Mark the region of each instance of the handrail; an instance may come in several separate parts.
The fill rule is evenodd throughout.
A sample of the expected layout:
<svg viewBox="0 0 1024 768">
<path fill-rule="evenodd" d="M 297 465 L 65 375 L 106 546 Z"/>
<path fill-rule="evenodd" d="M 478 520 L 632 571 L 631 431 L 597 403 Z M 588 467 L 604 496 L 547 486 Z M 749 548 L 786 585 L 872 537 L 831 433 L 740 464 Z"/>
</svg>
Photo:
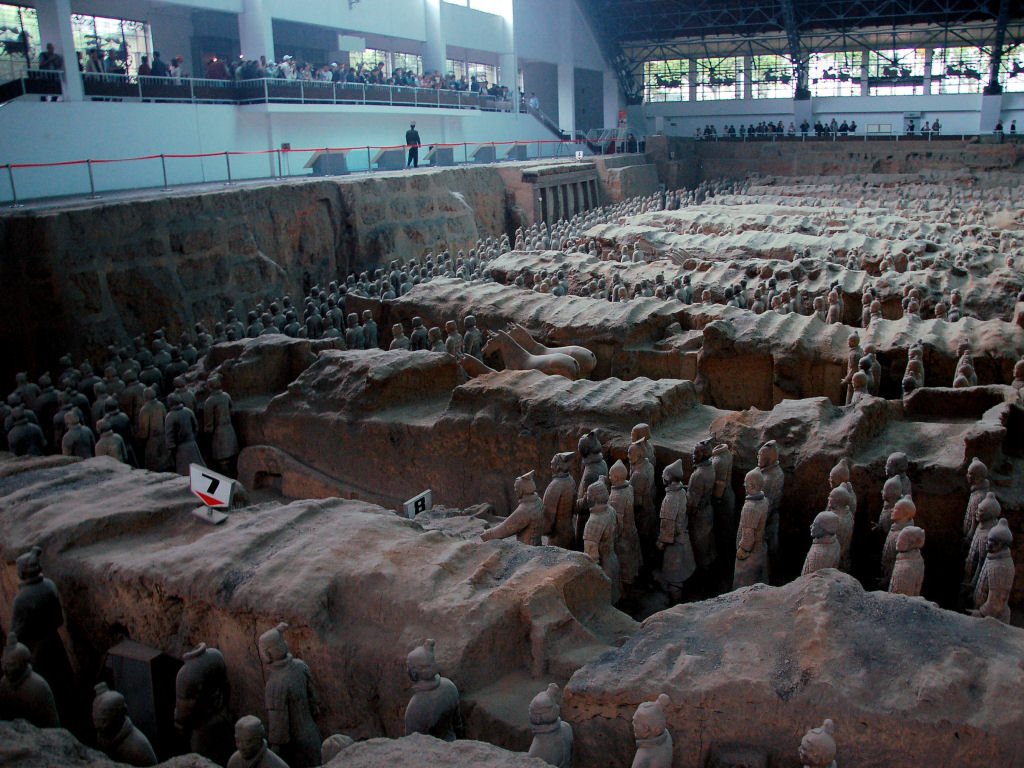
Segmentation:
<svg viewBox="0 0 1024 768">
<path fill-rule="evenodd" d="M 334 155 L 356 152 L 356 157 L 365 157 L 367 167 L 354 172 L 375 173 L 374 162 L 378 166 L 376 171 L 386 170 L 385 158 L 372 158 L 373 151 L 397 151 L 401 153 L 404 167 L 404 157 L 411 145 L 400 145 L 293 148 L 243 151 L 235 150 L 189 154 L 151 154 L 135 157 L 111 158 L 94 158 L 34 163 L 8 163 L 0 166 L 0 170 L 5 170 L 11 190 L 11 207 L 19 207 L 27 198 L 18 196 L 15 171 L 86 166 L 88 173 L 89 199 L 98 197 L 93 167 L 112 164 L 159 161 L 164 191 L 170 191 L 173 186 L 189 186 L 200 182 L 186 182 L 173 185 L 169 183 L 167 163 L 172 160 L 208 160 L 214 158 L 223 158 L 225 175 L 219 179 L 206 179 L 206 183 L 225 181 L 229 186 L 240 180 L 237 169 L 233 176 L 231 157 L 269 156 L 270 174 L 245 177 L 249 179 L 286 178 L 293 176 L 287 159 L 294 155 L 308 155 L 312 161 L 319 154 Z M 522 158 L 517 147 L 534 147 L 536 152 L 534 159 L 541 157 L 572 157 L 574 152 L 588 149 L 588 142 L 581 140 L 548 140 L 494 141 L 422 144 L 418 147 L 425 150 L 452 149 L 451 156 L 438 165 L 456 165 L 455 158 L 456 150 L 461 148 L 462 164 L 487 164 Z M 615 139 L 605 142 L 605 151 L 615 151 Z M 505 157 L 498 158 L 499 147 L 509 147 Z M 549 156 L 542 153 L 546 146 L 553 150 Z M 328 168 L 323 175 L 333 175 Z M 300 174 L 305 178 L 313 174 Z"/>
<path fill-rule="evenodd" d="M 513 102 L 477 92 L 404 86 L 277 78 L 263 78 L 239 80 L 82 72 L 84 96 L 92 100 L 130 100 L 194 103 L 231 103 L 242 105 L 265 103 L 341 104 L 381 105 L 507 111 L 514 111 Z M 22 81 L 21 95 L 40 91 L 27 89 L 28 83 L 47 77 L 59 86 L 61 72 L 30 70 L 26 76 L 9 82 Z"/>
</svg>

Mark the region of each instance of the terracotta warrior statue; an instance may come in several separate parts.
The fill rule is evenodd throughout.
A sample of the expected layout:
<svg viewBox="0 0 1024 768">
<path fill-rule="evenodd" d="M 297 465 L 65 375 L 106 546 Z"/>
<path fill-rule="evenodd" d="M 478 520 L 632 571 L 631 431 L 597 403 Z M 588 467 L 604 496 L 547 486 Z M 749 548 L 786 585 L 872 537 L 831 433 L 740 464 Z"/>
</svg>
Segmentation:
<svg viewBox="0 0 1024 768">
<path fill-rule="evenodd" d="M 899 478 L 901 485 L 901 492 L 903 496 L 912 497 L 912 487 L 911 482 L 907 474 L 909 466 L 909 460 L 906 454 L 901 452 L 895 452 L 888 457 L 885 468 L 887 477 L 891 477 L 895 476 Z"/>
<path fill-rule="evenodd" d="M 258 642 L 260 652 L 267 669 L 267 680 L 265 690 L 265 703 L 268 715 L 268 740 L 271 748 L 292 768 L 308 768 L 319 765 L 321 738 L 316 723 L 319 708 L 310 670 L 303 661 L 292 656 L 283 635 L 288 626 L 285 622 L 261 635 Z"/>
<path fill-rule="evenodd" d="M 849 573 L 851 557 L 851 546 L 854 527 L 854 517 L 850 506 L 848 494 L 844 486 L 838 486 L 830 492 L 826 509 L 835 513 L 839 519 L 839 527 L 837 536 L 840 546 L 840 569 Z"/>
<path fill-rule="evenodd" d="M 712 445 L 710 439 L 696 443 L 692 454 L 694 467 L 687 486 L 688 514 L 690 521 L 693 548 L 698 567 L 705 571 L 711 567 L 715 559 L 712 499 L 715 482 L 715 475 L 711 460 Z"/>
<path fill-rule="evenodd" d="M 835 761 L 836 751 L 836 744 L 834 738 L 835 729 L 832 719 L 826 719 L 821 727 L 813 729 L 806 733 L 801 741 L 798 752 L 803 768 L 838 768 Z"/>
<path fill-rule="evenodd" d="M 362 311 L 362 321 L 363 341 L 365 349 L 378 349 L 378 328 L 373 316 L 372 310 L 367 309 Z"/>
<path fill-rule="evenodd" d="M 661 579 L 672 603 L 681 602 L 683 585 L 693 574 L 696 568 L 696 563 L 690 538 L 687 514 L 688 504 L 686 489 L 683 484 L 683 469 L 681 460 L 678 459 L 663 470 L 662 476 L 665 487 L 665 495 L 662 502 L 660 514 L 660 527 L 657 539 L 657 548 L 664 551 Z"/>
<path fill-rule="evenodd" d="M 175 726 L 188 738 L 190 751 L 204 756 L 220 765 L 226 765 L 230 755 L 232 724 L 228 711 L 229 689 L 226 663 L 220 651 L 201 642 L 198 647 L 184 654 L 184 663 L 176 677 L 176 701 L 174 713 Z"/>
<path fill-rule="evenodd" d="M 973 539 L 975 530 L 978 524 L 978 507 L 989 491 L 988 467 L 975 456 L 967 469 L 967 479 L 970 486 L 970 494 L 963 524 L 963 531 L 966 542 L 970 543 Z"/>
<path fill-rule="evenodd" d="M 570 473 L 572 463 L 576 452 L 569 451 L 555 454 L 551 460 L 552 478 L 543 496 L 544 513 L 542 531 L 548 538 L 546 543 L 566 549 L 572 549 L 574 541 L 573 518 L 575 495 L 575 482 Z"/>
<path fill-rule="evenodd" d="M 194 463 L 206 467 L 195 439 L 198 428 L 198 422 L 193 412 L 185 407 L 177 395 L 172 394 L 167 397 L 168 411 L 164 424 L 165 444 L 174 461 L 175 471 L 179 474 L 188 476 L 190 463 Z"/>
<path fill-rule="evenodd" d="M 405 711 L 405 734 L 422 733 L 447 741 L 454 741 L 463 733 L 458 690 L 450 680 L 439 675 L 434 654 L 435 640 L 429 639 L 408 654 L 406 664 L 409 677 L 413 684 L 414 692 Z"/>
<path fill-rule="evenodd" d="M 0 678 L 0 720 L 11 720 L 22 718 L 39 728 L 54 728 L 61 727 L 55 701 L 50 686 L 40 675 L 33 671 L 31 663 L 31 654 L 28 648 L 19 642 L 15 633 L 11 632 L 8 636 L 0 664 L 3 674 Z"/>
<path fill-rule="evenodd" d="M 461 357 L 464 353 L 463 338 L 459 332 L 455 320 L 450 320 L 445 323 L 446 338 L 444 343 L 445 345 L 445 351 L 449 354 L 457 358 Z"/>
<path fill-rule="evenodd" d="M 915 597 L 920 595 L 923 582 L 925 564 L 920 551 L 925 544 L 925 532 L 922 528 L 910 525 L 901 530 L 897 539 L 897 556 L 888 589 L 889 592 Z"/>
<path fill-rule="evenodd" d="M 266 739 L 266 733 L 263 723 L 256 716 L 248 715 L 238 720 L 234 728 L 234 740 L 237 751 L 233 753 L 226 764 L 226 768 L 289 768 L 287 764 L 277 755 L 269 749 Z"/>
<path fill-rule="evenodd" d="M 38 546 L 16 559 L 16 570 L 19 581 L 18 592 L 13 601 L 9 630 L 30 650 L 32 669 L 49 683 L 64 721 L 68 720 L 66 713 L 74 695 L 69 686 L 73 678 L 73 673 L 59 631 L 64 622 L 63 612 L 60 597 L 53 581 L 43 576 L 40 559 L 42 551 Z"/>
<path fill-rule="evenodd" d="M 611 484 L 608 504 L 616 511 L 617 523 L 615 549 L 619 561 L 622 596 L 628 596 L 633 584 L 636 580 L 642 560 L 637 529 L 634 517 L 634 496 L 632 487 L 629 482 L 629 472 L 622 460 L 617 460 L 609 470 L 609 480 Z"/>
<path fill-rule="evenodd" d="M 467 354 L 480 359 L 482 354 L 483 337 L 477 326 L 476 318 L 472 315 L 467 315 L 464 320 L 463 351 Z"/>
<path fill-rule="evenodd" d="M 732 485 L 732 476 L 734 457 L 732 452 L 727 444 L 721 443 L 716 445 L 712 451 L 711 461 L 715 476 L 715 481 L 711 500 L 714 519 L 713 526 L 716 552 L 727 553 L 733 545 L 737 526 L 735 494 Z"/>
<path fill-rule="evenodd" d="M 825 568 L 838 568 L 840 557 L 840 547 L 837 537 L 839 526 L 839 517 L 833 512 L 826 510 L 817 515 L 811 525 L 812 544 L 805 560 L 801 575 L 806 575 Z"/>
<path fill-rule="evenodd" d="M 848 459 L 843 456 L 830 471 L 829 476 L 829 484 L 830 490 L 835 488 L 841 486 L 847 491 L 850 511 L 855 517 L 857 506 L 857 497 L 852 485 L 850 468 Z"/>
<path fill-rule="evenodd" d="M 601 477 L 587 488 L 587 501 L 590 512 L 583 534 L 584 552 L 590 559 L 599 564 L 611 583 L 611 603 L 617 603 L 620 597 L 619 561 L 616 555 L 616 530 L 618 523 L 617 512 L 608 506 L 609 492 L 605 477 Z"/>
<path fill-rule="evenodd" d="M 982 617 L 992 617 L 1006 624 L 1010 623 L 1010 610 L 1008 602 L 1013 585 L 1015 569 L 1011 554 L 1011 548 L 1013 537 L 1005 518 L 1001 518 L 997 524 L 989 531 L 987 541 L 987 554 L 974 595 L 975 610 L 970 611 L 971 615 Z"/>
<path fill-rule="evenodd" d="M 403 327 L 401 323 L 395 323 L 392 327 L 392 340 L 388 350 L 410 350 L 410 339 L 405 335 Z"/>
<path fill-rule="evenodd" d="M 608 473 L 607 465 L 604 459 L 602 445 L 595 432 L 591 431 L 581 437 L 578 442 L 578 451 L 582 464 L 582 472 L 577 492 L 576 505 L 575 534 L 577 543 L 582 549 L 582 540 L 583 532 L 589 512 L 586 497 L 587 488 L 600 477 Z"/>
<path fill-rule="evenodd" d="M 214 468 L 223 473 L 229 472 L 232 459 L 239 453 L 239 445 L 232 423 L 232 401 L 230 395 L 223 391 L 221 378 L 218 374 L 209 377 L 208 382 L 211 392 L 205 401 L 203 411 L 204 433 L 211 435 L 210 444 L 210 454 Z"/>
<path fill-rule="evenodd" d="M 965 568 L 964 584 L 968 586 L 972 595 L 975 588 L 986 558 L 987 550 L 988 534 L 1001 517 L 1001 506 L 993 492 L 987 492 L 985 497 L 977 507 L 977 523 L 966 561 Z"/>
<path fill-rule="evenodd" d="M 859 369 L 859 364 L 861 359 L 864 355 L 860 345 L 860 336 L 855 332 L 848 337 L 847 369 L 846 374 L 841 383 L 846 386 L 845 404 L 850 404 L 852 400 L 853 389 L 852 386 L 852 379 Z"/>
<path fill-rule="evenodd" d="M 97 747 L 109 756 L 113 761 L 134 766 L 153 766 L 157 764 L 157 759 L 152 747 L 146 736 L 133 725 L 127 713 L 127 706 L 123 695 L 115 691 L 111 691 L 105 683 L 99 683 L 94 688 L 96 695 L 92 707 L 92 719 L 96 731 Z"/>
<path fill-rule="evenodd" d="M 140 443 L 145 468 L 158 472 L 174 470 L 174 463 L 166 445 L 164 427 L 167 411 L 163 403 L 158 400 L 156 390 L 152 387 L 146 387 L 143 392 L 143 404 L 140 408 L 134 424 L 134 437 Z"/>
<path fill-rule="evenodd" d="M 428 331 L 420 317 L 412 317 L 412 330 L 409 338 L 410 342 L 410 350 L 415 351 L 429 349 Z"/>
<path fill-rule="evenodd" d="M 653 464 L 649 458 L 649 442 L 646 437 L 632 443 L 626 451 L 630 467 L 630 481 L 634 495 L 634 516 L 640 541 L 643 561 L 652 565 L 656 560 L 654 545 L 659 535 L 659 517 L 655 504 L 655 472 Z"/>
<path fill-rule="evenodd" d="M 892 523 L 892 513 L 894 505 L 902 496 L 902 485 L 898 476 L 894 476 L 887 479 L 883 485 L 882 493 L 883 505 L 876 527 L 888 534 Z"/>
<path fill-rule="evenodd" d="M 482 541 L 487 541 L 514 536 L 522 543 L 537 546 L 541 545 L 541 529 L 544 517 L 544 504 L 537 492 L 534 480 L 534 470 L 516 478 L 514 488 L 519 505 L 498 525 L 485 531 L 481 535 Z"/>
<path fill-rule="evenodd" d="M 777 443 L 773 440 L 769 440 L 760 449 L 758 453 L 758 466 L 764 478 L 764 492 L 769 502 L 769 515 L 766 523 L 765 534 L 768 556 L 769 577 L 773 568 L 778 563 L 779 551 L 779 515 L 784 483 L 784 475 L 779 462 L 779 455 Z"/>
<path fill-rule="evenodd" d="M 631 768 L 672 768 L 673 760 L 673 743 L 672 738 L 666 726 L 666 708 L 672 703 L 666 694 L 660 694 L 655 702 L 642 702 L 638 707 L 633 717 L 633 729 L 637 748 Z"/>
<path fill-rule="evenodd" d="M 733 583 L 732 588 L 736 589 L 758 583 L 767 583 L 767 549 L 765 541 L 765 528 L 769 511 L 769 502 L 763 491 L 764 479 L 760 470 L 755 468 L 746 474 L 744 481 L 746 495 L 736 536 L 736 548 Z"/>
<path fill-rule="evenodd" d="M 887 584 L 891 577 L 897 554 L 897 542 L 899 534 L 905 528 L 914 524 L 914 518 L 916 514 L 916 506 L 910 498 L 904 496 L 893 505 L 891 525 L 883 548 L 882 559 L 882 576 L 881 585 Z"/>
<path fill-rule="evenodd" d="M 573 734 L 571 725 L 560 719 L 560 691 L 558 685 L 551 683 L 546 690 L 536 695 L 529 705 L 530 724 L 534 735 L 528 754 L 558 768 L 572 768 Z"/>
</svg>

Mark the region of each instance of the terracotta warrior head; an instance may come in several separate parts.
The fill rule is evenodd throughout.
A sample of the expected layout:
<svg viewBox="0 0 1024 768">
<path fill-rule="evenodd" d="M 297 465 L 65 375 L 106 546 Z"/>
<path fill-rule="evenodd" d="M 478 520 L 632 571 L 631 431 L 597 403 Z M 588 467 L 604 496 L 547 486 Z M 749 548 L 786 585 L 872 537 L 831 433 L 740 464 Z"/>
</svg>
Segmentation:
<svg viewBox="0 0 1024 768">
<path fill-rule="evenodd" d="M 759 468 L 754 468 L 747 473 L 744 478 L 744 485 L 747 496 L 755 496 L 763 491 L 765 481 L 763 475 Z"/>
<path fill-rule="evenodd" d="M 11 631 L 8 635 L 6 644 L 0 662 L 4 676 L 11 682 L 20 681 L 29 670 L 31 659 L 31 653 L 27 647 L 19 642 L 15 633 Z"/>
<path fill-rule="evenodd" d="M 283 636 L 284 632 L 288 629 L 289 625 L 282 622 L 272 629 L 262 634 L 258 641 L 258 647 L 265 663 L 270 664 L 285 658 L 288 654 L 289 650 L 286 642 Z"/>
<path fill-rule="evenodd" d="M 602 475 L 597 481 L 588 486 L 586 493 L 587 504 L 592 509 L 598 506 L 607 504 L 609 497 L 609 492 L 607 482 L 608 478 Z"/>
<path fill-rule="evenodd" d="M 841 485 L 831 489 L 828 500 L 827 509 L 832 510 L 845 510 L 849 508 L 851 501 L 850 493 Z"/>
<path fill-rule="evenodd" d="M 989 531 L 987 539 L 987 551 L 991 554 L 996 554 L 1007 549 L 1012 545 L 1013 537 L 1006 518 L 1000 518 L 999 522 Z"/>
<path fill-rule="evenodd" d="M 925 542 L 925 530 L 916 526 L 909 526 L 901 530 L 897 538 L 897 552 L 905 552 L 922 549 Z"/>
<path fill-rule="evenodd" d="M 652 438 L 650 426 L 644 423 L 639 423 L 634 426 L 631 431 L 631 442 L 636 442 L 644 438 Z"/>
<path fill-rule="evenodd" d="M 537 489 L 534 479 L 534 470 L 530 470 L 529 472 L 516 478 L 514 485 L 514 490 L 516 494 L 517 498 L 522 498 L 527 495 L 536 493 Z"/>
<path fill-rule="evenodd" d="M 971 462 L 967 470 L 967 476 L 968 482 L 972 485 L 976 485 L 987 479 L 988 473 L 987 466 L 976 457 L 974 457 Z"/>
<path fill-rule="evenodd" d="M 646 437 L 639 441 L 632 443 L 627 450 L 627 457 L 631 465 L 639 464 L 647 461 L 646 446 Z"/>
<path fill-rule="evenodd" d="M 779 459 L 777 444 L 775 440 L 769 440 L 759 449 L 758 456 L 758 467 L 763 469 L 776 463 Z"/>
<path fill-rule="evenodd" d="M 914 519 L 916 512 L 916 506 L 910 497 L 904 497 L 895 502 L 892 513 L 892 518 L 893 522 L 906 522 Z"/>
<path fill-rule="evenodd" d="M 609 470 L 608 478 L 613 486 L 619 486 L 627 482 L 629 477 L 629 472 L 626 466 L 621 460 L 617 460 Z"/>
<path fill-rule="evenodd" d="M 42 573 L 40 558 L 43 550 L 37 546 L 33 546 L 29 551 L 19 556 L 16 561 L 16 567 L 18 578 L 23 581 L 37 577 Z"/>
<path fill-rule="evenodd" d="M 666 707 L 672 703 L 666 694 L 660 694 L 654 702 L 642 702 L 634 714 L 632 721 L 635 738 L 641 740 L 655 738 L 666 730 Z"/>
<path fill-rule="evenodd" d="M 684 479 L 684 473 L 681 458 L 666 466 L 663 470 L 662 478 L 665 485 L 678 484 L 682 483 Z"/>
<path fill-rule="evenodd" d="M 839 528 L 839 517 L 832 511 L 827 510 L 822 512 L 818 513 L 812 522 L 811 529 L 811 535 L 813 539 L 818 539 L 836 535 Z"/>
<path fill-rule="evenodd" d="M 804 735 L 798 751 L 801 762 L 808 768 L 826 768 L 835 760 L 836 750 L 836 744 L 834 738 L 834 722 L 830 719 L 826 719 L 822 726 L 811 730 Z"/>
<path fill-rule="evenodd" d="M 434 679 L 439 675 L 434 654 L 435 643 L 434 639 L 426 639 L 423 643 L 415 648 L 407 655 L 406 666 L 408 676 L 412 682 L 428 682 Z"/>
<path fill-rule="evenodd" d="M 124 697 L 121 693 L 109 689 L 106 683 L 101 683 L 94 685 L 95 695 L 92 707 L 92 715 L 93 723 L 97 733 L 109 739 L 116 735 L 121 729 L 127 716 L 127 708 Z"/>
<path fill-rule="evenodd" d="M 560 690 L 558 684 L 550 683 L 546 690 L 536 695 L 529 704 L 529 713 L 531 725 L 538 726 L 550 725 L 557 722 L 560 717 Z"/>
<path fill-rule="evenodd" d="M 261 720 L 254 716 L 248 715 L 239 719 L 235 726 L 235 745 L 240 755 L 246 760 L 252 760 L 259 754 L 265 743 L 266 732 Z"/>
<path fill-rule="evenodd" d="M 887 458 L 885 469 L 886 475 L 890 477 L 901 474 L 906 472 L 908 467 L 909 461 L 905 453 L 899 452 L 894 452 Z"/>
</svg>

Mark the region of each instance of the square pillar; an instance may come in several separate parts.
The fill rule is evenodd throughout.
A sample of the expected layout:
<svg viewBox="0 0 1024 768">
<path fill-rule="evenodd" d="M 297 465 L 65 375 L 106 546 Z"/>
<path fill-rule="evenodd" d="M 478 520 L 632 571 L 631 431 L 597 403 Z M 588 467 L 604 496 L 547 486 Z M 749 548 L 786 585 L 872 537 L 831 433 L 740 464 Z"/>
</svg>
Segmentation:
<svg viewBox="0 0 1024 768">
<path fill-rule="evenodd" d="M 441 18 L 441 0 L 424 0 L 425 22 L 425 39 L 423 49 L 423 73 L 432 73 L 439 70 L 443 75 L 446 71 L 447 49 Z"/>
<path fill-rule="evenodd" d="M 37 0 L 36 6 L 39 29 L 41 39 L 37 41 L 40 52 L 44 51 L 47 43 L 53 43 L 56 51 L 64 59 L 64 72 L 62 76 L 62 87 L 65 100 L 82 100 L 84 96 L 82 76 L 78 69 L 71 23 L 71 13 L 70 0 Z M 32 68 L 38 67 L 38 59 L 32 62 Z"/>
<path fill-rule="evenodd" d="M 558 108 L 557 122 L 560 128 L 572 135 L 574 134 L 575 104 L 574 67 L 570 64 L 557 64 Z"/>
<path fill-rule="evenodd" d="M 616 75 L 612 72 L 606 70 L 603 74 L 603 127 L 607 129 L 614 128 L 618 125 L 618 115 L 620 107 L 619 88 Z"/>
<path fill-rule="evenodd" d="M 266 7 L 263 0 L 243 0 L 243 10 L 238 17 L 240 48 L 242 54 L 245 58 L 258 60 L 262 56 L 266 56 L 268 61 L 276 60 L 274 45 L 272 17 Z"/>
</svg>

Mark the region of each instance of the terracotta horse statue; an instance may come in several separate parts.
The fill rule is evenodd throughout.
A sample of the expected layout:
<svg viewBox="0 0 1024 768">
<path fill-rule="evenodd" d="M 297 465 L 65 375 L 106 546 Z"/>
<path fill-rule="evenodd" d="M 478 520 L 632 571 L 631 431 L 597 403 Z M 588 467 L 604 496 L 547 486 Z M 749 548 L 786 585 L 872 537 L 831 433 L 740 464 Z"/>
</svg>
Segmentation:
<svg viewBox="0 0 1024 768">
<path fill-rule="evenodd" d="M 507 331 L 514 341 L 528 352 L 537 355 L 564 354 L 574 358 L 579 366 L 579 378 L 588 378 L 596 366 L 596 357 L 592 351 L 580 346 L 548 347 L 536 341 L 526 329 L 512 321 L 508 326 Z"/>
<path fill-rule="evenodd" d="M 579 378 L 579 366 L 575 359 L 568 355 L 559 353 L 540 355 L 533 354 L 524 349 L 505 331 L 496 331 L 489 334 L 482 351 L 485 356 L 499 351 L 506 368 L 514 370 L 537 370 L 550 375 L 560 375 L 573 380 Z"/>
</svg>

